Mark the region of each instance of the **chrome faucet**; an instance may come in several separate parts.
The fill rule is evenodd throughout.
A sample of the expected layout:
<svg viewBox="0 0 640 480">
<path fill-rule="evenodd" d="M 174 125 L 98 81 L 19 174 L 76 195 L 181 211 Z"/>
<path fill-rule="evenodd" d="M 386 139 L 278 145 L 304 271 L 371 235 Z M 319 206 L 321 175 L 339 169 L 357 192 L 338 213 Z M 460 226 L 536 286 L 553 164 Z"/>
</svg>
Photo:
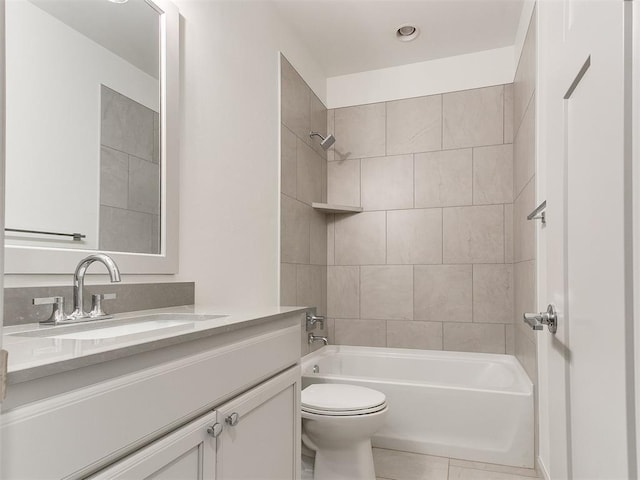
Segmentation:
<svg viewBox="0 0 640 480">
<path fill-rule="evenodd" d="M 86 271 L 91 264 L 95 262 L 99 262 L 105 265 L 110 275 L 111 282 L 120 282 L 120 272 L 114 260 L 106 254 L 93 254 L 81 260 L 75 270 L 73 282 L 73 290 L 74 310 L 68 317 L 69 320 L 76 320 L 94 318 L 101 316 L 103 319 L 105 314 L 99 315 L 102 311 L 101 307 L 96 309 L 94 305 L 91 313 L 85 312 L 83 307 L 84 279 Z"/>
<path fill-rule="evenodd" d="M 324 336 L 317 336 L 312 333 L 308 333 L 308 341 L 309 345 L 310 345 L 317 341 L 321 341 L 325 344 L 323 345 L 328 345 L 328 338 Z"/>
</svg>

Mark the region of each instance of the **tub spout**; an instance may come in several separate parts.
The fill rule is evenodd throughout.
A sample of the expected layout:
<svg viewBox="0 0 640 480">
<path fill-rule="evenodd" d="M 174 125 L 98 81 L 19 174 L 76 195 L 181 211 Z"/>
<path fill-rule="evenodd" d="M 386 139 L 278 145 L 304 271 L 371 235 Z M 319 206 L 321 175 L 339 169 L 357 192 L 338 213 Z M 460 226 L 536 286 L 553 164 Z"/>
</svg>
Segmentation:
<svg viewBox="0 0 640 480">
<path fill-rule="evenodd" d="M 328 341 L 327 337 L 321 336 L 317 336 L 312 333 L 308 333 L 308 341 L 309 345 L 310 345 L 317 341 L 321 341 L 325 344 L 323 345 L 328 345 Z"/>
</svg>

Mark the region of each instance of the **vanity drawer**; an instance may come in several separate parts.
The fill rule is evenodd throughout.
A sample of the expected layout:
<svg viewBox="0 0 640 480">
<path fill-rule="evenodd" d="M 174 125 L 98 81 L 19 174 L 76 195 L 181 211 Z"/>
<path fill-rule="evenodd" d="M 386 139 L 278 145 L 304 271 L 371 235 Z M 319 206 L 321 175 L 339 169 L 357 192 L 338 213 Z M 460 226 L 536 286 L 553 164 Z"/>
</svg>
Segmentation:
<svg viewBox="0 0 640 480">
<path fill-rule="evenodd" d="M 144 369 L 87 387 L 15 409 L 3 416 L 2 423 L 3 456 L 1 478 L 52 478 L 77 477 L 87 474 L 174 429 L 252 386 L 298 362 L 300 354 L 300 326 L 295 325 L 222 346 L 155 367 Z"/>
</svg>

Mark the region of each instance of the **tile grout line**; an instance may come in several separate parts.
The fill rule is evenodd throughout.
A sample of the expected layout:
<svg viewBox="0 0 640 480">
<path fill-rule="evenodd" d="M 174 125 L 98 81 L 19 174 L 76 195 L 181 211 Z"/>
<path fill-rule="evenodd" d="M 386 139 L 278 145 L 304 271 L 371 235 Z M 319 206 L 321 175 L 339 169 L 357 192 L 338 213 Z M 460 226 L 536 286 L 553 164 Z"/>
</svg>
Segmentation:
<svg viewBox="0 0 640 480">
<path fill-rule="evenodd" d="M 498 203 L 491 203 L 472 205 L 474 204 L 469 204 L 429 206 L 405 207 L 382 209 L 365 209 L 361 212 L 356 212 L 359 213 L 375 212 L 398 211 L 427 210 L 460 208 L 489 207 L 504 206 L 505 202 L 500 202 Z M 309 204 L 298 200 L 302 203 L 309 206 Z M 287 195 L 283 193 L 283 195 L 289 196 Z M 511 202 L 506 202 L 508 204 Z"/>
<path fill-rule="evenodd" d="M 498 147 L 504 145 L 512 145 L 512 142 L 505 143 L 501 142 L 499 143 L 493 143 L 476 145 L 476 144 L 458 146 L 450 148 L 442 148 L 433 150 L 429 150 L 413 152 L 415 154 L 433 154 L 443 152 L 450 152 L 460 150 L 467 150 L 473 148 L 481 148 Z M 412 154 L 410 152 L 402 154 L 358 156 L 351 158 L 328 160 L 328 162 L 342 162 L 354 160 L 365 160 L 389 157 L 395 157 Z"/>
<path fill-rule="evenodd" d="M 435 263 L 392 263 L 388 264 L 384 263 L 345 263 L 334 265 L 335 266 L 343 266 L 347 267 L 362 266 L 368 267 L 403 266 L 407 267 L 408 266 L 453 266 L 476 265 L 494 266 L 501 265 L 512 265 L 512 262 L 486 262 L 488 261 L 480 262 L 463 261 L 459 262 Z M 528 262 L 535 261 L 535 258 L 520 261 L 515 263 L 520 264 Z M 284 263 L 297 263 L 295 262 L 281 262 Z M 314 264 L 320 266 L 320 264 Z"/>
</svg>

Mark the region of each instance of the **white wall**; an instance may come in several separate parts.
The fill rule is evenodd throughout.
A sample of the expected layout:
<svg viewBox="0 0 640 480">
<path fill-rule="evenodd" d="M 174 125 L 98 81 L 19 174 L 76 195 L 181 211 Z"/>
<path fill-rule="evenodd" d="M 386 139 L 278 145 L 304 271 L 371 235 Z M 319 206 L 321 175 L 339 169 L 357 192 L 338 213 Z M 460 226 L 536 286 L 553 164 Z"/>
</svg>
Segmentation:
<svg viewBox="0 0 640 480">
<path fill-rule="evenodd" d="M 327 83 L 327 108 L 336 108 L 410 98 L 509 83 L 513 82 L 515 71 L 513 46 L 395 67 L 376 70 L 328 78 Z"/>
<path fill-rule="evenodd" d="M 6 227 L 15 228 L 85 233 L 87 237 L 85 242 L 57 241 L 47 237 L 46 245 L 96 249 L 98 242 L 100 151 L 100 84 L 105 85 L 157 111 L 159 102 L 158 81 L 25 0 L 11 0 L 7 6 L 7 149 Z M 14 243 L 44 246 L 42 241 L 8 241 Z"/>
<path fill-rule="evenodd" d="M 182 111 L 180 201 L 180 279 L 196 281 L 196 301 L 232 305 L 278 304 L 279 225 L 279 50 L 283 53 L 320 97 L 324 98 L 324 77 L 270 3 L 257 1 L 211 2 L 181 0 L 178 4 L 182 17 L 182 47 L 181 107 Z"/>
</svg>

